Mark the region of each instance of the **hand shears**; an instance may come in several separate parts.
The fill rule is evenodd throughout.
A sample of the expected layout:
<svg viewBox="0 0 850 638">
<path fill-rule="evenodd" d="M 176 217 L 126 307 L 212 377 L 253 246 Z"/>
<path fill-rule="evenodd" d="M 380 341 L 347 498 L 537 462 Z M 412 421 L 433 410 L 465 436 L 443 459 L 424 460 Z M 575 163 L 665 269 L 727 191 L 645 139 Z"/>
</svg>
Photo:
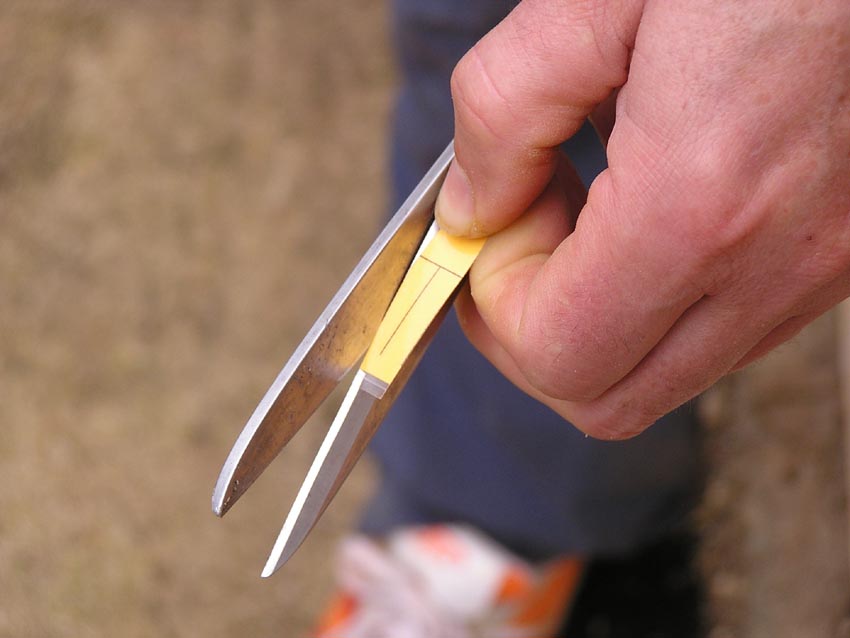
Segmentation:
<svg viewBox="0 0 850 638">
<path fill-rule="evenodd" d="M 255 410 L 237 440 L 222 469 L 211 500 L 214 513 L 224 515 L 356 364 L 361 362 L 350 387 L 309 470 L 261 575 L 270 576 L 294 554 L 329 504 L 365 448 L 417 364 L 485 240 L 452 237 L 437 228 L 433 213 L 436 198 L 454 154 L 453 144 L 449 145 L 377 238 L 290 358 Z"/>
</svg>

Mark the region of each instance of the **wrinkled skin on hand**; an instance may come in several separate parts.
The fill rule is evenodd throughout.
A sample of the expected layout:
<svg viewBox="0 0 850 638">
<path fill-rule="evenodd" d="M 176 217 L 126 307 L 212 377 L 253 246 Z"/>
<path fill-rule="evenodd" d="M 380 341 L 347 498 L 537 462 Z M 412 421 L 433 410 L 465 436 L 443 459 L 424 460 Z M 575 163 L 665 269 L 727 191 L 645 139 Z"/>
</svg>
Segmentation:
<svg viewBox="0 0 850 638">
<path fill-rule="evenodd" d="M 850 294 L 850 3 L 845 0 L 691 0 L 682 3 L 663 0 L 526 0 L 459 62 L 453 77 L 457 155 L 437 203 L 440 223 L 457 234 L 492 235 L 471 273 L 471 291 L 459 300 L 460 319 L 469 338 L 513 382 L 595 437 L 631 437 L 726 374 L 763 355 Z M 585 193 L 558 148 L 589 115 L 607 144 L 609 166 Z"/>
</svg>

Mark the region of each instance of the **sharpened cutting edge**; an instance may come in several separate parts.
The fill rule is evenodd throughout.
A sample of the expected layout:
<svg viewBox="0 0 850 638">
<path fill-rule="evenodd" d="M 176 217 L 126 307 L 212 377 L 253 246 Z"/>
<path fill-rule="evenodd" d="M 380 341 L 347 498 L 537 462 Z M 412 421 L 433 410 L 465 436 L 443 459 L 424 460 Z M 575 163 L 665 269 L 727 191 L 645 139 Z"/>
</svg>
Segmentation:
<svg viewBox="0 0 850 638">
<path fill-rule="evenodd" d="M 291 557 L 315 525 L 366 448 L 392 405 L 416 367 L 451 305 L 453 296 L 443 306 L 404 364 L 401 370 L 379 400 L 375 400 L 366 390 L 369 386 L 370 375 L 359 370 L 344 400 L 343 405 L 322 445 L 328 451 L 323 456 L 321 449 L 299 493 L 262 573 L 264 577 L 270 576 Z M 361 408 L 372 401 L 363 421 L 359 428 L 355 419 L 355 403 L 362 400 Z M 326 468 L 318 460 L 322 456 L 333 460 L 333 467 Z M 350 446 L 346 454 L 334 455 L 334 451 L 347 449 L 343 441 Z M 345 411 L 346 402 L 350 402 L 351 407 Z M 313 487 L 306 487 L 309 480 Z M 341 466 L 337 462 L 344 457 Z M 367 395 L 358 397 L 358 392 Z"/>
<path fill-rule="evenodd" d="M 286 519 L 262 573 L 262 577 L 268 577 L 287 561 L 302 543 L 336 491 L 336 483 L 372 409 L 378 399 L 363 388 L 368 374 L 358 371 L 297 495 L 294 503 Z"/>
</svg>

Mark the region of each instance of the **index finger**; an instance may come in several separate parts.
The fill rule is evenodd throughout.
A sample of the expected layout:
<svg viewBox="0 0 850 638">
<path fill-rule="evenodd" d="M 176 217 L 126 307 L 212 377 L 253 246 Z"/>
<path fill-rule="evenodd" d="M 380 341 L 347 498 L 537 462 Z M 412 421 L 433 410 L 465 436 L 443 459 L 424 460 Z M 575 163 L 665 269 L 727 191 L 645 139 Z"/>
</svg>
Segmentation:
<svg viewBox="0 0 850 638">
<path fill-rule="evenodd" d="M 593 109 L 626 80 L 631 47 L 643 4 L 638 0 L 616 4 L 603 0 L 579 3 L 553 3 L 546 0 L 525 0 L 502 22 L 465 55 L 454 71 L 452 85 L 455 113 L 455 138 L 456 160 L 450 168 L 435 209 L 441 226 L 456 234 L 483 236 L 504 228 L 527 209 L 552 179 L 557 161 L 557 147 L 576 132 Z"/>
</svg>

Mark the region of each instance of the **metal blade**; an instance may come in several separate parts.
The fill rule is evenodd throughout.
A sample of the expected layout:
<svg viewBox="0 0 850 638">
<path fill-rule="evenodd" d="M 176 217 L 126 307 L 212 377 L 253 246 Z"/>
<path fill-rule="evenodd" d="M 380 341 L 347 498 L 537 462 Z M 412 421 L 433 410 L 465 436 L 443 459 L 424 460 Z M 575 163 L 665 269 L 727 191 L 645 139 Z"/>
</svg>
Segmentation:
<svg viewBox="0 0 850 638">
<path fill-rule="evenodd" d="M 329 495 L 337 490 L 343 476 L 346 463 L 377 401 L 375 397 L 363 390 L 362 384 L 367 374 L 358 371 L 297 495 L 292 508 L 286 519 L 262 574 L 263 578 L 269 576 L 290 557 L 308 534 L 330 500 Z"/>
<path fill-rule="evenodd" d="M 323 312 L 262 399 L 235 443 L 219 475 L 212 498 L 212 510 L 219 516 L 224 515 L 270 463 L 366 351 L 389 304 L 433 218 L 433 205 L 454 152 L 451 143 L 385 228 Z"/>
<path fill-rule="evenodd" d="M 406 361 L 400 372 L 380 400 L 376 400 L 366 386 L 372 378 L 362 371 L 358 371 L 286 519 L 262 573 L 262 577 L 268 577 L 278 569 L 295 553 L 330 503 L 367 446 L 397 396 L 405 385 L 446 314 L 451 304 L 450 299 L 437 315 L 430 327 Z"/>
</svg>

